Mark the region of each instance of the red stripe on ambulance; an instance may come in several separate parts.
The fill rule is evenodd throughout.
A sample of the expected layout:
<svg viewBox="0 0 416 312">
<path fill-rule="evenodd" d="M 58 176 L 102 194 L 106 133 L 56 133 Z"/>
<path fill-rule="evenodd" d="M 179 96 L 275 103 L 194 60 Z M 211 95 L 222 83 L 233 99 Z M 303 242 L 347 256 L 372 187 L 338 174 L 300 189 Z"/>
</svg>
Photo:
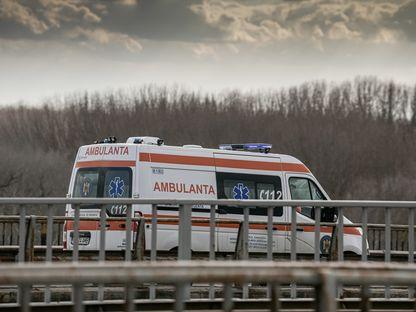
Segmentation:
<svg viewBox="0 0 416 312">
<path fill-rule="evenodd" d="M 76 168 L 80 168 L 107 167 L 133 167 L 137 164 L 136 163 L 135 161 L 84 161 L 80 162 L 77 162 L 75 166 Z"/>
<path fill-rule="evenodd" d="M 270 162 L 230 159 L 195 156 L 189 156 L 153 153 L 139 153 L 139 160 L 143 162 L 150 162 L 172 164 L 206 166 L 242 169 L 273 171 L 278 171 L 299 172 L 310 173 L 309 169 L 303 164 L 290 163 Z"/>
</svg>

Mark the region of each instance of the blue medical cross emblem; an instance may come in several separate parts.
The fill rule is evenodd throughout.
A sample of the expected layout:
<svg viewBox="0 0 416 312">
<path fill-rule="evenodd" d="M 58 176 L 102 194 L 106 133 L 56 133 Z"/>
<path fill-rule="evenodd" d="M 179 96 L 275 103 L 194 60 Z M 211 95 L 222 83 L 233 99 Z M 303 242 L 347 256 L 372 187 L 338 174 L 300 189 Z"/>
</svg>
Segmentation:
<svg viewBox="0 0 416 312">
<path fill-rule="evenodd" d="M 242 183 L 238 183 L 233 189 L 233 198 L 236 199 L 249 199 L 249 188 Z"/>
<path fill-rule="evenodd" d="M 108 192 L 110 197 L 115 198 L 120 197 L 123 195 L 124 191 L 124 181 L 119 178 L 121 177 L 115 177 L 114 180 L 111 180 L 109 185 L 109 189 Z"/>
</svg>

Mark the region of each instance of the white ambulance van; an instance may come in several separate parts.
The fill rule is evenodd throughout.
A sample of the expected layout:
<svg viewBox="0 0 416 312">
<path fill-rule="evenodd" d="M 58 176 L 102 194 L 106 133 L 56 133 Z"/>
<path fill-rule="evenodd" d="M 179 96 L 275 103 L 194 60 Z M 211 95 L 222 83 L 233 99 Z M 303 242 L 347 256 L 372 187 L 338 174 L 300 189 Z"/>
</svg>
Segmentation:
<svg viewBox="0 0 416 312">
<path fill-rule="evenodd" d="M 81 198 L 147 198 L 190 199 L 268 199 L 327 200 L 329 197 L 307 167 L 300 161 L 292 156 L 269 153 L 271 144 L 231 144 L 221 145 L 219 149 L 210 149 L 195 145 L 177 146 L 166 146 L 161 139 L 153 137 L 131 137 L 124 143 L 115 143 L 115 138 L 111 137 L 98 143 L 80 147 L 75 162 L 69 187 L 68 197 Z M 297 222 L 311 224 L 311 226 L 297 226 L 297 253 L 314 253 L 314 207 L 304 207 L 298 210 Z M 216 228 L 216 252 L 231 252 L 235 250 L 238 228 L 237 224 L 219 224 Z M 178 247 L 178 224 L 159 222 L 157 230 L 157 250 L 171 250 Z M 99 221 L 80 221 L 80 250 L 97 250 L 99 246 Z M 118 250 L 125 249 L 125 221 L 108 221 L 106 236 L 106 250 Z M 251 224 L 249 231 L 249 252 L 266 252 L 267 242 L 267 228 L 265 224 Z M 208 222 L 192 224 L 192 251 L 209 251 L 209 226 Z M 290 252 L 290 226 L 275 225 L 273 229 L 273 251 L 281 253 Z M 344 251 L 361 254 L 362 233 L 360 228 L 344 227 Z M 239 207 L 219 206 L 216 212 L 216 218 L 238 220 L 243 220 L 243 209 Z M 291 207 L 275 207 L 273 221 L 278 222 L 291 222 Z M 178 218 L 178 207 L 171 205 L 157 205 L 158 217 Z M 267 208 L 259 207 L 250 207 L 250 221 L 267 221 Z M 321 252 L 327 251 L 332 231 L 331 227 L 321 227 L 321 237 L 320 244 Z M 64 228 L 64 247 L 72 250 L 73 222 L 67 221 Z M 108 217 L 125 216 L 127 207 L 118 205 L 109 205 L 105 208 Z M 192 218 L 210 218 L 210 206 L 192 206 Z M 151 217 L 151 205 L 133 205 L 132 210 L 133 216 Z M 80 217 L 99 217 L 99 211 L 95 205 L 81 205 Z M 146 248 L 150 249 L 151 223 L 146 223 Z M 323 215 L 334 216 L 333 208 L 324 208 Z M 66 208 L 66 214 L 73 217 L 73 208 L 69 204 Z M 351 223 L 346 217 L 343 223 Z M 133 232 L 132 243 L 136 236 Z"/>
</svg>

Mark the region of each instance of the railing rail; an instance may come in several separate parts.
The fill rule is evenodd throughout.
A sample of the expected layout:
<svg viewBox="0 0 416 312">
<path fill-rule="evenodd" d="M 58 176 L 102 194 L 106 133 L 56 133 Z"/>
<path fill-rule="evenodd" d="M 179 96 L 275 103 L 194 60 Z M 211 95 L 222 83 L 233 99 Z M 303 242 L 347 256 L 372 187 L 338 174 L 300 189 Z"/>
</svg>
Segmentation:
<svg viewBox="0 0 416 312">
<path fill-rule="evenodd" d="M 17 284 L 22 291 L 20 306 L 22 311 L 30 311 L 30 297 L 27 293 L 32 285 L 47 284 L 70 284 L 77 289 L 79 295 L 86 284 L 118 284 L 131 289 L 137 285 L 145 283 L 160 283 L 172 285 L 176 288 L 176 299 L 173 304 L 175 311 L 183 311 L 187 303 L 193 300 L 187 298 L 185 285 L 192 283 L 222 283 L 224 287 L 222 302 L 224 311 L 231 311 L 234 304 L 233 293 L 240 283 L 270 283 L 272 290 L 272 295 L 269 300 L 269 311 L 275 311 L 281 301 L 281 297 L 278 291 L 282 285 L 296 283 L 313 287 L 315 292 L 316 311 L 325 312 L 332 312 L 337 310 L 336 287 L 340 285 L 358 285 L 364 288 L 374 285 L 385 285 L 392 282 L 396 285 L 410 286 L 414 285 L 416 278 L 416 265 L 371 263 L 333 263 L 303 262 L 293 263 L 289 262 L 251 261 L 232 262 L 228 261 L 218 261 L 192 262 L 183 261 L 179 262 L 135 263 L 116 262 L 112 263 L 64 263 L 48 266 L 41 264 L 7 265 L 0 265 L 0 284 Z M 125 302 L 126 311 L 133 311 L 135 306 L 139 302 L 126 293 Z M 79 312 L 84 310 L 84 304 L 82 296 L 76 295 L 73 301 L 74 311 Z M 363 305 L 361 311 L 369 311 L 368 300 L 363 292 L 361 298 Z"/>
<path fill-rule="evenodd" d="M 153 198 L 69 198 L 25 197 L 16 198 L 12 197 L 2 197 L 0 200 L 0 205 L 33 205 L 82 204 L 96 204 L 100 205 L 111 204 L 123 204 L 127 205 L 134 204 L 146 204 L 197 205 L 215 205 L 248 207 L 253 206 L 263 207 L 288 206 L 310 206 L 333 207 L 359 207 L 384 208 L 388 207 L 395 208 L 416 208 L 416 201 L 389 201 L 367 200 L 255 200 L 251 199 L 245 200 L 223 199 L 197 199 Z"/>
</svg>

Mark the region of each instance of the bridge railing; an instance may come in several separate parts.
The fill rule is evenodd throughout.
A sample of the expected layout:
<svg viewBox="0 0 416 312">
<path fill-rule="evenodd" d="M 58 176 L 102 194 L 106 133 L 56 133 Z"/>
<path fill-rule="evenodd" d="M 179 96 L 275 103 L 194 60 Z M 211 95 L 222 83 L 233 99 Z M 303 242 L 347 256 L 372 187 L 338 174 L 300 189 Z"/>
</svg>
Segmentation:
<svg viewBox="0 0 416 312">
<path fill-rule="evenodd" d="M 296 237 L 302 224 L 296 220 L 298 215 L 296 211 L 298 207 L 314 207 L 315 215 L 315 223 L 303 224 L 303 226 L 313 227 L 315 240 L 313 244 L 315 260 L 319 260 L 321 252 L 320 239 L 321 229 L 327 226 L 336 227 L 340 260 L 342 261 L 344 229 L 350 227 L 360 227 L 363 231 L 362 250 L 367 250 L 367 240 L 371 246 L 385 249 L 386 260 L 390 259 L 392 247 L 398 250 L 409 249 L 409 260 L 414 256 L 414 210 L 416 206 L 416 202 L 390 201 L 300 201 L 256 200 L 186 200 L 164 199 L 96 199 L 44 198 L 0 198 L 0 205 L 18 205 L 19 218 L 11 216 L 0 216 L 0 229 L 3 228 L 3 234 L 7 227 L 7 220 L 12 221 L 10 231 L 18 229 L 19 241 L 14 242 L 19 248 L 23 248 L 23 238 L 27 232 L 26 227 L 17 225 L 26 225 L 28 219 L 34 218 L 37 224 L 42 224 L 42 231 L 40 239 L 43 245 L 48 246 L 48 241 L 60 245 L 62 238 L 62 224 L 65 220 L 74 219 L 74 227 L 79 226 L 79 220 L 97 220 L 96 218 L 90 218 L 80 217 L 80 205 L 87 204 L 105 205 L 109 204 L 120 205 L 128 205 L 128 210 L 133 205 L 149 204 L 153 206 L 150 227 L 157 227 L 157 220 L 163 220 L 158 214 L 158 205 L 178 205 L 178 210 L 179 228 L 179 250 L 187 250 L 183 256 L 189 258 L 191 222 L 197 223 L 190 213 L 194 205 L 210 205 L 208 219 L 212 221 L 209 225 L 211 233 L 216 231 L 211 228 L 217 227 L 219 222 L 227 222 L 226 218 L 216 218 L 217 206 L 231 206 L 243 208 L 243 215 L 240 221 L 243 228 L 242 238 L 244 242 L 243 247 L 248 251 L 248 241 L 247 236 L 250 230 L 249 223 L 266 224 L 265 228 L 267 232 L 267 246 L 265 250 L 270 255 L 273 251 L 272 247 L 273 225 L 287 226 L 283 229 L 289 233 L 291 258 L 296 259 Z M 408 208 L 408 225 L 395 225 L 391 223 L 391 213 L 397 208 Z M 361 210 L 361 223 L 343 224 L 344 208 L 352 208 Z M 273 222 L 273 207 L 281 207 L 288 206 L 292 207 L 288 222 Z M 385 215 L 385 224 L 368 224 L 368 208 L 384 209 Z M 337 208 L 338 214 L 338 222 L 320 222 L 321 210 L 326 207 Z M 254 207 L 267 207 L 267 214 L 262 221 L 250 219 L 250 212 Z M 35 207 L 46 206 L 48 216 L 30 216 L 25 212 L 28 206 Z M 66 217 L 56 215 L 57 208 L 67 204 L 72 204 L 75 212 L 73 216 Z M 126 234 L 131 231 L 132 221 L 136 221 L 130 213 L 126 217 L 118 218 L 126 222 Z M 102 226 L 108 221 L 118 219 L 106 216 L 103 208 L 98 220 Z M 105 247 L 105 227 L 101 226 L 100 231 L 100 247 Z M 74 255 L 78 254 L 77 240 L 74 239 Z M 7 237 L 2 236 L 3 245 L 6 246 Z M 362 252 L 362 259 L 366 260 L 368 253 Z M 131 240 L 131 235 L 126 235 L 126 241 Z M 19 253 L 19 259 L 23 260 L 23 254 Z M 210 247 L 215 247 L 215 242 L 211 242 Z M 157 235 L 157 231 L 152 231 L 152 235 Z M 407 234 L 407 241 L 402 237 Z M 180 236 L 188 231 L 188 235 Z M 392 242 L 392 234 L 396 239 Z M 74 231 L 75 236 L 80 231 Z M 59 228 L 55 226 L 61 224 Z"/>
<path fill-rule="evenodd" d="M 137 235 L 140 231 L 135 231 L 133 224 L 141 220 L 148 223 L 150 234 L 150 258 L 152 262 L 156 261 L 158 253 L 157 246 L 159 222 L 171 222 L 158 216 L 158 205 L 176 205 L 178 209 L 178 216 L 172 217 L 178 224 L 178 241 L 177 260 L 190 260 L 192 253 L 192 227 L 199 223 L 208 223 L 209 230 L 208 255 L 209 260 L 215 260 L 217 247 L 216 235 L 217 227 L 223 222 L 238 223 L 239 233 L 236 243 L 236 252 L 240 260 L 250 260 L 250 236 L 253 231 L 253 225 L 261 225 L 261 231 L 265 232 L 267 238 L 262 243 L 264 247 L 264 258 L 272 261 L 274 252 L 273 246 L 274 226 L 282 226 L 290 243 L 288 250 L 291 262 L 299 260 L 297 236 L 302 235 L 302 230 L 306 227 L 313 232 L 313 259 L 319 262 L 322 258 L 321 233 L 322 229 L 331 229 L 332 239 L 330 251 L 330 257 L 339 261 L 344 261 L 344 243 L 345 229 L 357 227 L 361 228 L 361 260 L 368 261 L 367 243 L 368 239 L 368 208 L 383 209 L 385 218 L 384 233 L 384 248 L 383 253 L 385 262 L 391 262 L 391 236 L 394 226 L 391 222 L 392 210 L 408 208 L 408 222 L 407 226 L 408 242 L 408 261 L 414 263 L 414 211 L 416 207 L 416 202 L 391 201 L 321 201 L 279 200 L 193 200 L 159 199 L 59 198 L 0 198 L 0 205 L 13 205 L 18 207 L 18 240 L 17 245 L 18 251 L 17 258 L 19 262 L 24 262 L 33 249 L 35 242 L 28 233 L 35 230 L 38 216 L 29 214 L 27 208 L 44 206 L 47 210 L 47 216 L 41 218 L 46 225 L 45 246 L 45 261 L 51 262 L 54 249 L 53 242 L 54 220 L 73 220 L 73 247 L 71 251 L 72 261 L 76 262 L 80 260 L 80 227 L 82 221 L 95 220 L 99 221 L 98 260 L 102 261 L 106 260 L 106 226 L 108 221 L 118 219 L 125 221 L 125 246 L 132 246 L 133 241 L 138 242 L 144 239 L 144 235 Z M 218 219 L 216 213 L 219 206 L 230 206 L 242 208 L 243 212 L 241 220 L 227 220 L 223 218 Z M 111 218 L 107 216 L 104 206 L 109 204 L 118 205 L 127 205 L 127 213 L 125 217 Z M 314 207 L 315 223 L 301 223 L 297 220 L 299 207 Z M 345 224 L 343 216 L 346 207 L 361 210 L 361 222 L 356 224 Z M 146 218 L 134 218 L 132 212 L 132 205 L 151 205 L 152 209 L 151 217 Z M 286 222 L 274 222 L 273 217 L 275 207 L 287 207 L 291 213 Z M 338 217 L 335 222 L 322 222 L 320 217 L 325 207 L 336 208 Z M 89 217 L 81 216 L 81 205 L 94 204 L 100 210 L 99 217 Z M 192 218 L 192 206 L 208 207 L 209 217 L 197 220 Z M 73 215 L 68 217 L 56 216 L 57 208 L 69 204 L 75 209 Z M 267 215 L 261 220 L 251 218 L 250 213 L 256 207 L 267 207 Z M 125 248 L 124 257 L 126 261 L 132 261 L 132 252 L 130 248 Z M 249 290 L 248 285 L 243 285 L 243 299 L 249 298 Z M 292 284 L 291 298 L 296 298 L 296 285 Z M 150 298 L 155 299 L 155 288 L 150 286 Z M 385 287 L 385 297 L 390 298 L 390 287 Z M 409 289 L 409 297 L 413 297 L 413 289 Z M 48 294 L 44 301 L 50 300 Z M 102 288 L 99 293 L 102 299 Z M 140 248 L 141 244 L 135 244 Z"/>
<path fill-rule="evenodd" d="M 378 303 L 378 307 L 387 310 L 395 310 L 385 301 L 371 300 L 369 293 L 371 286 L 391 284 L 406 286 L 413 286 L 416 280 L 416 267 L 402 264 L 366 263 L 341 263 L 295 262 L 245 261 L 238 262 L 222 261 L 174 261 L 149 263 L 141 262 L 59 263 L 47 266 L 37 263 L 0 265 L 0 284 L 17 284 L 20 290 L 20 295 L 18 303 L 5 306 L 8 311 L 28 311 L 32 308 L 38 310 L 42 307 L 58 309 L 62 311 L 72 309 L 77 312 L 99 307 L 114 310 L 130 311 L 160 309 L 176 311 L 218 309 L 231 312 L 233 308 L 241 309 L 278 311 L 301 305 L 302 309 L 324 312 L 332 312 L 340 308 L 357 311 L 370 311 L 373 305 Z M 30 289 L 35 285 L 52 285 L 68 285 L 74 289 L 73 301 L 61 302 L 53 304 L 31 303 Z M 124 287 L 124 297 L 118 300 L 83 300 L 83 287 L 97 284 L 116 284 Z M 135 299 L 135 291 L 140 285 L 157 283 L 174 287 L 171 300 L 155 301 L 151 306 L 147 299 Z M 261 285 L 267 284 L 270 290 L 270 295 L 266 300 L 247 301 L 239 295 L 240 285 L 246 283 Z M 221 290 L 220 295 L 214 300 L 189 297 L 189 285 L 202 283 L 211 284 L 216 283 Z M 294 301 L 283 297 L 282 290 L 286 285 L 293 283 L 309 286 L 313 295 L 310 299 Z M 359 293 L 355 301 L 337 298 L 336 290 L 340 285 L 358 287 Z M 404 306 L 414 309 L 414 301 L 403 300 L 398 303 L 402 311 Z M 0 303 L 0 309 L 4 307 Z"/>
</svg>

